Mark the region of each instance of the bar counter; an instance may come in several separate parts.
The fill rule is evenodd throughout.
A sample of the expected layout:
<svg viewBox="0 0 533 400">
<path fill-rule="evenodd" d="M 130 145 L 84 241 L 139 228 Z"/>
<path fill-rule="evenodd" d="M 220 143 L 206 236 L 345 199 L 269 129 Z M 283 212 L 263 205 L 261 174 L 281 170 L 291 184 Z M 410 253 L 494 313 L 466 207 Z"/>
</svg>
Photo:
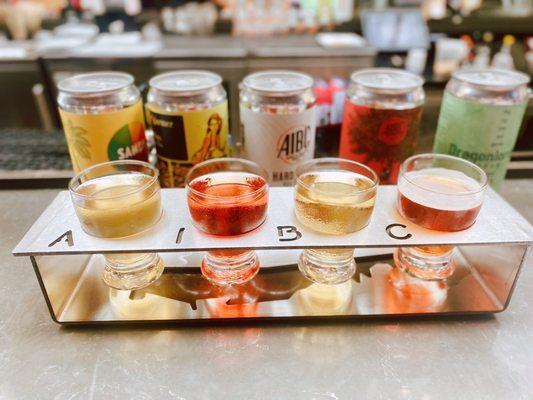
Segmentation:
<svg viewBox="0 0 533 400">
<path fill-rule="evenodd" d="M 189 326 L 62 328 L 51 320 L 29 260 L 11 256 L 12 249 L 58 191 L 48 190 L 6 190 L 1 192 L 0 223 L 2 229 L 0 279 L 0 399 L 7 399 L 188 399 L 457 399 L 533 399 L 533 270 L 531 265 L 524 266 L 508 310 L 500 314 L 480 317 L 376 319 L 287 323 L 260 323 Z M 505 181 L 501 194 L 531 222 L 533 217 L 533 178 Z"/>
</svg>

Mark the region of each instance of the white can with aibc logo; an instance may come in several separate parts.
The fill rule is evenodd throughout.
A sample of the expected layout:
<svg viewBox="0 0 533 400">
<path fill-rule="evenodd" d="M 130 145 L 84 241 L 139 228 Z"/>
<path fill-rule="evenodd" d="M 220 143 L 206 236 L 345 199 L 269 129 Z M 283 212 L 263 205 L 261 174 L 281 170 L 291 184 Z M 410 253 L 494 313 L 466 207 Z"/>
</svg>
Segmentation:
<svg viewBox="0 0 533 400">
<path fill-rule="evenodd" d="M 294 171 L 297 165 L 314 157 L 316 121 L 316 98 L 313 88 L 313 79 L 308 75 L 292 71 L 273 70 L 255 73 L 246 76 L 241 85 L 240 96 L 240 116 L 245 158 L 252 160 L 260 165 L 268 171 L 271 186 L 292 186 L 294 182 Z"/>
</svg>

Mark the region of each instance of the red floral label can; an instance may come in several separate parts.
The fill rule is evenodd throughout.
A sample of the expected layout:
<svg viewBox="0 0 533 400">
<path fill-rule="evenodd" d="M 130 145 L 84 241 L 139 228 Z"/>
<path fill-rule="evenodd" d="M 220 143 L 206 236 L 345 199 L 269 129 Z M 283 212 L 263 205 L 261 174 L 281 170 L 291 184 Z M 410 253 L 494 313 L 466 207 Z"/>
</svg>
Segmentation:
<svg viewBox="0 0 533 400">
<path fill-rule="evenodd" d="M 369 106 L 353 104 L 350 100 L 346 100 L 340 143 L 339 157 L 349 159 L 363 163 L 375 171 L 378 175 L 382 184 L 396 184 L 401 163 L 407 158 L 414 154 L 422 112 L 422 106 L 403 110 L 374 108 Z"/>
<path fill-rule="evenodd" d="M 414 154 L 416 145 L 425 96 L 422 86 L 424 82 L 421 78 L 406 71 L 382 68 L 377 68 L 358 71 L 352 74 L 344 110 L 339 149 L 339 157 L 356 161 L 365 164 L 378 174 L 381 184 L 396 184 L 401 163 L 407 158 Z"/>
</svg>

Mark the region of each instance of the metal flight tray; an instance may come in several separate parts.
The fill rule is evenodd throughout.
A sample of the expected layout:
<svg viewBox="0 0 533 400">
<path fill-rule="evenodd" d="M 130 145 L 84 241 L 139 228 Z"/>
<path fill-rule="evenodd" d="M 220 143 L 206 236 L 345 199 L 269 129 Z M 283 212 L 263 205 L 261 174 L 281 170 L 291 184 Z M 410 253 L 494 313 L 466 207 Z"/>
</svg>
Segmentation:
<svg viewBox="0 0 533 400">
<path fill-rule="evenodd" d="M 395 208 L 396 186 L 380 186 L 371 223 L 359 232 L 341 236 L 324 235 L 308 230 L 299 224 L 293 213 L 294 192 L 292 188 L 271 188 L 267 220 L 261 227 L 250 233 L 233 237 L 217 237 L 204 234 L 193 227 L 188 209 L 185 189 L 162 189 L 163 215 L 158 225 L 146 233 L 125 239 L 113 240 L 95 238 L 84 233 L 75 214 L 68 192 L 60 192 L 12 252 L 17 256 L 29 256 L 53 320 L 61 324 L 143 323 L 289 319 L 340 318 L 450 314 L 496 313 L 505 310 L 510 300 L 520 269 L 531 262 L 533 228 L 521 215 L 496 193 L 489 189 L 476 223 L 472 228 L 461 232 L 443 233 L 421 228 L 402 218 Z M 100 278 L 104 263 L 102 253 L 122 253 L 127 252 L 159 252 L 165 263 L 165 272 L 159 280 L 147 288 L 133 291 L 121 291 L 108 288 Z M 396 247 L 415 245 L 455 245 L 454 261 L 457 270 L 446 282 L 428 282 L 413 278 L 392 267 L 392 253 Z M 202 277 L 199 267 L 204 251 L 218 249 L 245 249 L 257 249 L 262 268 L 255 278 L 246 284 L 230 287 L 220 287 L 212 284 Z M 357 270 L 353 279 L 343 284 L 330 286 L 314 284 L 301 275 L 295 263 L 302 248 L 355 248 Z M 405 290 L 399 290 L 389 283 L 390 277 L 408 282 Z"/>
</svg>

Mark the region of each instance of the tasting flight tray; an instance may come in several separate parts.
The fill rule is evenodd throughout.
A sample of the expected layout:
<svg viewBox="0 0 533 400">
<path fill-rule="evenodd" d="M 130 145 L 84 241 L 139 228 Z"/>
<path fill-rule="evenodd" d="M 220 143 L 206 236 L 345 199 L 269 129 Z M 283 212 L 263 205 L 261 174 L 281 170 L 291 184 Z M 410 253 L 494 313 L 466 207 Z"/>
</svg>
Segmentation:
<svg viewBox="0 0 533 400">
<path fill-rule="evenodd" d="M 476 224 L 468 230 L 450 233 L 436 232 L 419 227 L 402 218 L 395 209 L 396 186 L 380 186 L 372 219 L 366 228 L 356 233 L 340 236 L 322 235 L 302 227 L 293 214 L 293 188 L 271 188 L 267 221 L 255 231 L 235 237 L 216 237 L 203 234 L 193 227 L 188 209 L 185 189 L 162 189 L 163 215 L 156 227 L 145 233 L 131 238 L 116 240 L 97 239 L 84 233 L 75 214 L 68 191 L 61 192 L 33 225 L 13 251 L 15 256 L 29 256 L 53 320 L 61 324 L 144 323 L 283 319 L 346 318 L 377 316 L 407 316 L 414 315 L 495 313 L 503 311 L 508 305 L 521 268 L 531 263 L 533 228 L 518 212 L 492 190 L 488 190 Z M 108 288 L 100 278 L 103 267 L 103 253 L 159 252 L 165 263 L 165 272 L 155 284 L 141 290 L 123 291 Z M 454 260 L 456 271 L 445 283 L 418 281 L 392 268 L 392 253 L 396 247 L 415 245 L 455 245 Z M 226 288 L 213 285 L 202 277 L 199 266 L 205 250 L 237 248 L 257 249 L 261 263 L 261 269 L 257 276 L 246 284 Z M 314 284 L 301 275 L 295 263 L 302 248 L 355 248 L 357 271 L 352 280 L 343 284 L 330 286 Z M 401 291 L 388 283 L 391 276 L 411 284 Z"/>
</svg>

